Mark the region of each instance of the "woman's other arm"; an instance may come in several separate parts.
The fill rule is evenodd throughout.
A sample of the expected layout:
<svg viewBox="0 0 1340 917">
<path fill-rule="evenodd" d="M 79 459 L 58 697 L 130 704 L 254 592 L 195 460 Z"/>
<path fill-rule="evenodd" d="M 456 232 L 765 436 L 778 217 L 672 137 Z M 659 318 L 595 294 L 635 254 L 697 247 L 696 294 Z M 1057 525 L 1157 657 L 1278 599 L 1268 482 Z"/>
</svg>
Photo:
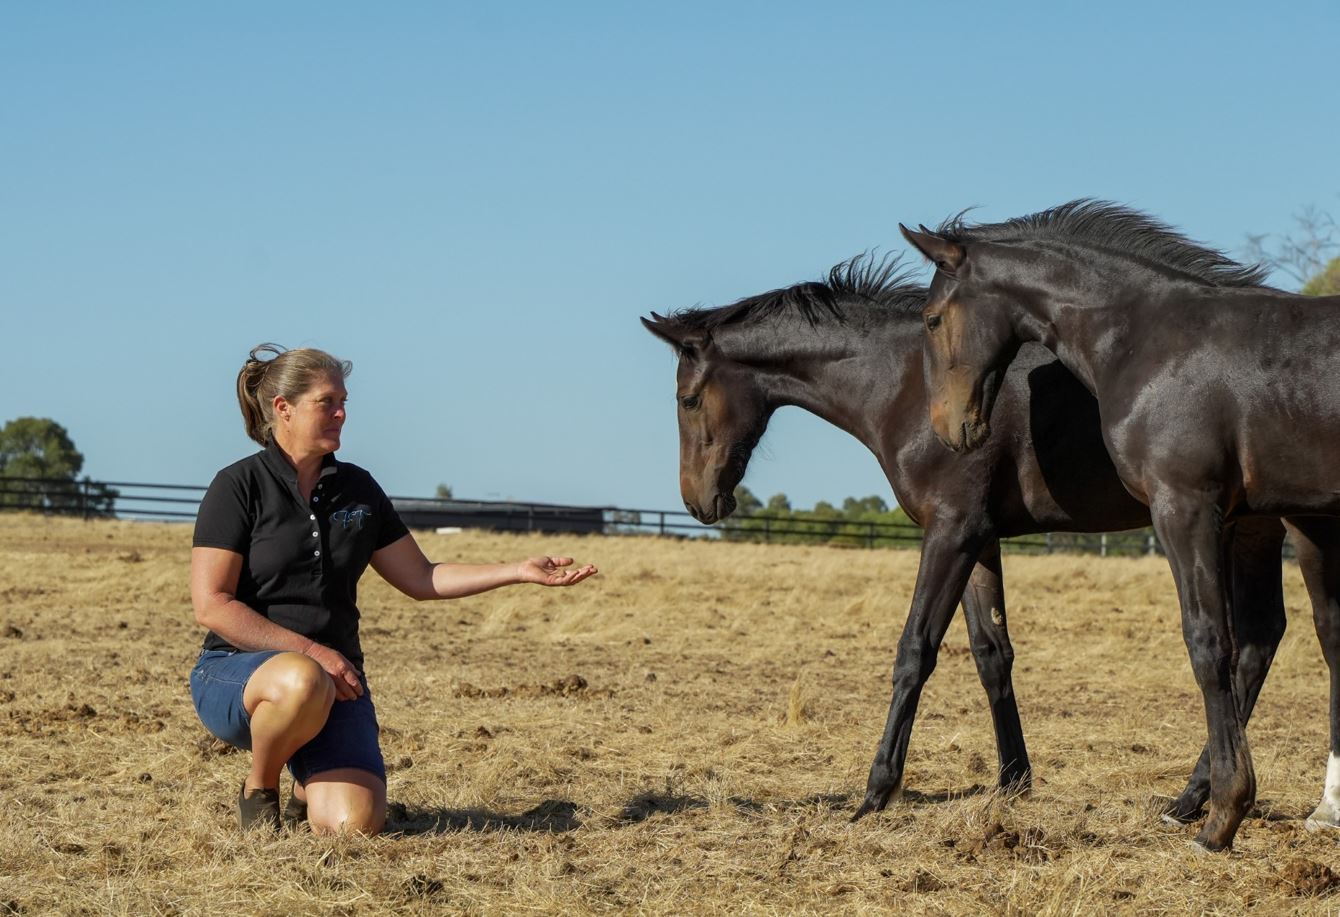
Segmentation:
<svg viewBox="0 0 1340 917">
<path fill-rule="evenodd" d="M 190 589 L 196 621 L 239 649 L 248 651 L 275 650 L 303 653 L 314 659 L 333 679 L 339 699 L 347 701 L 364 693 L 357 670 L 341 653 L 274 623 L 235 597 L 243 561 L 242 555 L 230 550 L 207 547 L 193 547 L 191 556 Z"/>
</svg>

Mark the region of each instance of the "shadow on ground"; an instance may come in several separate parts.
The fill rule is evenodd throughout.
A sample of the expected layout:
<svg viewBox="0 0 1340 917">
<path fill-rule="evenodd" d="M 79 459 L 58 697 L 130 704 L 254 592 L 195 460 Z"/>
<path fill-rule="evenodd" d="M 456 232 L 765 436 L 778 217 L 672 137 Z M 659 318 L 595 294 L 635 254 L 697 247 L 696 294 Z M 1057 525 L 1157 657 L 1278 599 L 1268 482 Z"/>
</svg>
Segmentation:
<svg viewBox="0 0 1340 917">
<path fill-rule="evenodd" d="M 388 804 L 387 832 L 408 835 L 440 834 L 463 831 L 486 831 L 515 830 L 545 832 L 569 832 L 581 826 L 576 803 L 565 800 L 547 800 L 517 816 L 475 809 L 411 809 L 394 802 Z"/>
<path fill-rule="evenodd" d="M 569 800 L 546 800 L 530 810 L 514 815 L 479 809 L 414 809 L 395 802 L 388 803 L 387 833 L 411 836 L 469 831 L 489 831 L 512 830 L 561 833 L 575 830 L 583 825 L 579 814 L 588 810 Z M 612 821 L 615 826 L 637 824 L 657 815 L 670 815 L 709 808 L 711 804 L 707 798 L 664 792 L 649 791 L 638 794 L 626 803 Z M 803 808 L 823 808 L 838 811 L 850 807 L 854 798 L 849 794 L 819 794 L 794 800 L 762 802 L 740 797 L 729 797 L 728 804 L 741 812 L 754 814 Z"/>
</svg>

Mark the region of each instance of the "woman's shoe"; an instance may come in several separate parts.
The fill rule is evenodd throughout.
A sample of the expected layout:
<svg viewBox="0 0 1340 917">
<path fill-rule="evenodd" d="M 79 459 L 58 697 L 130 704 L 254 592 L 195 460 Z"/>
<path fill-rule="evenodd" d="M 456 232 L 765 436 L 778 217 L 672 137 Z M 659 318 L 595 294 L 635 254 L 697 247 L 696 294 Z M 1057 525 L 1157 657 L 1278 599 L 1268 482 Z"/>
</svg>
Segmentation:
<svg viewBox="0 0 1340 917">
<path fill-rule="evenodd" d="M 282 814 L 283 824 L 291 830 L 296 830 L 299 826 L 307 821 L 307 803 L 291 795 L 285 805 Z"/>
<path fill-rule="evenodd" d="M 278 831 L 281 826 L 278 789 L 257 789 L 247 790 L 245 779 L 239 792 L 238 809 L 241 828 L 245 831 L 257 825 L 265 826 L 274 831 Z"/>
</svg>

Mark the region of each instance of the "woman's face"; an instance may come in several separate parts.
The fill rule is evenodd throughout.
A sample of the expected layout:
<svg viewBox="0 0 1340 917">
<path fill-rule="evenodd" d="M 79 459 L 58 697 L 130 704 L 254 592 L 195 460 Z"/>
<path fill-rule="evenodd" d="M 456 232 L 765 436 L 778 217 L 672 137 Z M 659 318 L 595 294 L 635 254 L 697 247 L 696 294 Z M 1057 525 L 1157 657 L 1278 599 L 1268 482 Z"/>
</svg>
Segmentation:
<svg viewBox="0 0 1340 917">
<path fill-rule="evenodd" d="M 276 405 L 279 421 L 292 452 L 300 454 L 323 454 L 335 452 L 340 446 L 341 429 L 347 417 L 346 406 L 348 394 L 342 380 L 337 376 L 327 376 L 292 402 L 277 397 Z"/>
</svg>

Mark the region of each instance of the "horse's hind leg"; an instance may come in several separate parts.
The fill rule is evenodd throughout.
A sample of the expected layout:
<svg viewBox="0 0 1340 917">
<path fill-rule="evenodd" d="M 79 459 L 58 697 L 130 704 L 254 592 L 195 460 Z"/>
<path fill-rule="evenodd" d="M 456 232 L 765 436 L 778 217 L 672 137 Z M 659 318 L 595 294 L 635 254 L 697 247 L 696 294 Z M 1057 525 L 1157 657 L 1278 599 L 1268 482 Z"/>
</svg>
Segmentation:
<svg viewBox="0 0 1340 917">
<path fill-rule="evenodd" d="M 852 820 L 882 810 L 900 789 L 911 730 L 922 689 L 935 667 L 940 644 L 984 543 L 980 536 L 966 536 L 959 525 L 941 523 L 928 529 L 925 536 L 911 608 L 899 642 L 893 674 L 893 693 L 884 731 L 869 773 L 866 794 Z"/>
<path fill-rule="evenodd" d="M 1031 786 L 1031 770 L 1014 695 L 1011 675 L 1014 653 L 1008 634 L 999 542 L 993 540 L 983 552 L 971 575 L 968 586 L 963 595 L 963 603 L 972 651 L 981 682 L 988 696 L 998 748 L 1000 787 L 1012 792 L 1026 792 Z"/>
<path fill-rule="evenodd" d="M 1303 577 L 1313 608 L 1314 622 L 1330 677 L 1329 728 L 1329 755 L 1322 799 L 1305 824 L 1310 831 L 1340 828 L 1340 519 L 1314 517 L 1289 520 Z"/>
<path fill-rule="evenodd" d="M 1230 600 L 1237 650 L 1235 681 L 1241 721 L 1245 725 L 1251 715 L 1285 629 L 1286 623 L 1281 574 L 1281 551 L 1285 529 L 1277 519 L 1269 517 L 1248 517 L 1233 524 L 1228 548 Z M 1165 809 L 1164 818 L 1170 822 L 1188 823 L 1201 817 L 1210 791 L 1210 764 L 1208 743 L 1201 754 L 1184 790 Z"/>
</svg>

